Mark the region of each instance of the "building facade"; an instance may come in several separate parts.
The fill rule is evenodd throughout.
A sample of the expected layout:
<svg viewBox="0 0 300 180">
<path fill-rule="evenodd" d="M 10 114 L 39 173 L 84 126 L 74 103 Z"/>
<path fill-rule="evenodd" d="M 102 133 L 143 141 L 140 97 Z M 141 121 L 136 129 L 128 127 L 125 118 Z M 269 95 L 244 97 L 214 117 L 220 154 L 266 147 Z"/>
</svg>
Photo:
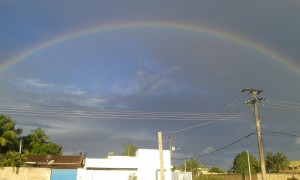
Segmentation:
<svg viewBox="0 0 300 180">
<path fill-rule="evenodd" d="M 104 159 L 100 159 L 86 158 L 85 166 L 81 169 L 78 169 L 77 178 L 81 180 L 102 179 L 108 179 L 121 180 L 128 179 L 149 180 L 160 180 L 160 158 L 158 150 L 148 149 L 139 149 L 136 153 L 136 157 L 120 156 L 109 156 Z M 163 153 L 164 170 L 165 168 L 164 174 L 165 180 L 172 180 L 170 161 L 170 150 L 164 150 Z"/>
</svg>

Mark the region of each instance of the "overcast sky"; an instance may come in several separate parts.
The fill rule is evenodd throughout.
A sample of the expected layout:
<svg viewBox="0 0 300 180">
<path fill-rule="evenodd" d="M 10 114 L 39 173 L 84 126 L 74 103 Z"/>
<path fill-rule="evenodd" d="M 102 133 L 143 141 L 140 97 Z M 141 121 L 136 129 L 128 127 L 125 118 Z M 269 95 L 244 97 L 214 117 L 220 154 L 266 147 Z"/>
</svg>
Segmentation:
<svg viewBox="0 0 300 180">
<path fill-rule="evenodd" d="M 55 0 L 49 1 L 29 0 L 25 1 L 3 0 L 0 3 L 0 82 L 1 112 L 11 117 L 24 132 L 24 136 L 37 127 L 43 128 L 53 141 L 62 145 L 64 154 L 76 154 L 87 151 L 88 157 L 105 158 L 108 152 L 121 153 L 121 145 L 130 142 L 141 148 L 157 148 L 157 132 L 162 131 L 165 136 L 175 136 L 174 146 L 179 148 L 173 155 L 175 165 L 183 164 L 181 159 L 195 157 L 203 164 L 209 166 L 218 166 L 226 170 L 231 168 L 234 157 L 245 149 L 258 158 L 256 134 L 243 138 L 255 131 L 252 107 L 245 105 L 245 101 L 252 99 L 251 95 L 241 92 L 245 86 L 264 90 L 258 97 L 266 98 L 259 107 L 265 152 L 284 151 L 290 160 L 299 160 L 300 142 L 300 94 L 300 1 L 293 0 L 239 1 L 230 0 L 224 1 L 189 1 L 175 0 L 154 2 L 142 0 L 120 1 L 113 0 L 103 1 Z M 240 141 L 217 152 L 206 155 L 239 140 Z M 169 149 L 168 141 L 164 137 L 164 148 Z"/>
</svg>

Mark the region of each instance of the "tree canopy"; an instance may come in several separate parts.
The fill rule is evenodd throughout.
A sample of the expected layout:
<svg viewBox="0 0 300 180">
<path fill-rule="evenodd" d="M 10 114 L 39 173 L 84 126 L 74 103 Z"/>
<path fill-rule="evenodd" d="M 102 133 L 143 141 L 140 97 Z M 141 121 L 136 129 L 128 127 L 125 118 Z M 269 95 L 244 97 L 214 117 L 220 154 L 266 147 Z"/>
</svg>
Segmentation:
<svg viewBox="0 0 300 180">
<path fill-rule="evenodd" d="M 214 166 L 209 170 L 209 172 L 214 173 L 224 173 L 224 171 L 218 167 Z"/>
<path fill-rule="evenodd" d="M 243 174 L 241 175 L 249 174 L 248 161 L 247 152 L 245 151 L 241 152 L 243 153 L 238 154 L 235 158 L 233 163 L 233 167 L 232 169 L 234 173 Z M 258 162 L 254 156 L 250 154 L 249 155 L 250 165 L 251 169 L 251 173 L 257 173 L 259 168 L 258 169 Z"/>
<path fill-rule="evenodd" d="M 121 154 L 121 155 L 128 156 L 135 156 L 136 152 L 138 149 L 138 147 L 133 144 L 129 142 L 126 144 L 121 145 L 123 150 Z"/>
<path fill-rule="evenodd" d="M 192 172 L 193 176 L 197 176 L 199 169 L 199 168 L 204 167 L 206 166 L 201 165 L 200 161 L 199 163 L 197 159 L 191 158 L 193 159 L 186 160 L 182 166 L 181 167 L 182 170 L 185 170 L 186 167 L 186 171 L 188 171 Z"/>
<path fill-rule="evenodd" d="M 48 154 L 57 155 L 61 155 L 62 153 L 62 146 L 48 141 L 50 137 L 46 135 L 44 129 L 40 128 L 35 129 L 30 132 L 31 133 L 26 136 L 21 137 L 22 131 L 22 129 L 18 128 L 18 129 L 14 126 L 16 126 L 16 122 L 12 121 L 9 116 L 6 116 L 2 114 L 0 116 L 0 153 L 4 153 L 13 152 L 19 151 L 20 143 L 22 139 L 22 152 L 26 154 L 37 155 L 44 155 Z M 10 157 L 15 157 L 11 155 Z"/>
<path fill-rule="evenodd" d="M 8 152 L 4 155 L 0 155 L 0 167 L 8 166 L 15 167 L 19 167 L 25 164 L 27 160 L 26 156 L 24 154 L 20 154 L 17 152 L 10 151 Z"/>
<path fill-rule="evenodd" d="M 42 128 L 38 128 L 33 130 L 32 129 L 31 133 L 24 138 L 24 152 L 25 152 L 31 155 L 45 155 L 49 154 L 56 155 L 61 155 L 62 153 L 62 147 L 61 145 L 46 141 L 50 139 L 50 137 L 46 135 L 44 130 Z"/>
<path fill-rule="evenodd" d="M 0 153 L 5 153 L 9 151 L 13 151 L 17 150 L 18 146 L 18 142 L 17 138 L 22 132 L 22 130 L 20 129 L 16 129 L 15 127 L 16 123 L 9 118 L 11 117 L 5 116 L 2 113 L 0 116 Z"/>
<path fill-rule="evenodd" d="M 277 152 L 276 154 L 270 153 L 272 152 L 267 152 L 266 159 L 265 157 L 266 165 L 266 171 L 270 173 L 276 173 L 287 168 L 289 164 L 289 161 L 286 155 L 282 152 Z"/>
</svg>

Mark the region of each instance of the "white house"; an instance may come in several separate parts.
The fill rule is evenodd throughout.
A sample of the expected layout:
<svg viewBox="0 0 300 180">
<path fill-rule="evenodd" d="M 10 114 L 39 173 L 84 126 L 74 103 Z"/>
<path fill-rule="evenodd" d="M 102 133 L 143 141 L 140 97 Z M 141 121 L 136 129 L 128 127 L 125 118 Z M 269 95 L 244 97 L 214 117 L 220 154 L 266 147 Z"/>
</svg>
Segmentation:
<svg viewBox="0 0 300 180">
<path fill-rule="evenodd" d="M 100 159 L 86 158 L 86 160 L 84 168 L 78 170 L 77 175 L 77 180 L 91 180 L 95 179 L 116 180 L 127 180 L 131 178 L 137 177 L 138 180 L 160 180 L 160 159 L 158 150 L 148 149 L 139 149 L 136 153 L 136 157 L 120 156 L 109 156 L 104 159 Z M 164 165 L 165 173 L 164 171 L 165 180 L 172 180 L 170 161 L 170 150 L 163 150 L 163 157 Z"/>
</svg>

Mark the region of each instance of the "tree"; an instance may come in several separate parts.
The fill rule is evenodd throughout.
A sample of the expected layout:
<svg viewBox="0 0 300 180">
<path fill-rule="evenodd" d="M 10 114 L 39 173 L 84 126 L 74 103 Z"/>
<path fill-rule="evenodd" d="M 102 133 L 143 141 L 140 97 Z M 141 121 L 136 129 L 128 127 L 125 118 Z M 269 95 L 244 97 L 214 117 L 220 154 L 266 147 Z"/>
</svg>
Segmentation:
<svg viewBox="0 0 300 180">
<path fill-rule="evenodd" d="M 196 159 L 193 158 L 189 160 L 186 160 L 185 165 L 183 165 L 183 167 L 184 169 L 186 165 L 186 170 L 192 172 L 193 176 L 197 176 L 198 170 L 198 168 L 203 167 Z"/>
<path fill-rule="evenodd" d="M 247 152 L 245 151 L 236 156 L 233 163 L 233 167 L 232 169 L 234 173 L 243 174 L 241 175 L 249 174 L 248 161 Z M 258 162 L 254 156 L 250 154 L 249 155 L 250 165 L 251 169 L 251 173 L 257 173 L 258 171 Z"/>
<path fill-rule="evenodd" d="M 32 130 L 30 134 L 24 138 L 24 152 L 27 152 L 28 154 L 35 155 L 45 155 L 49 154 L 54 155 L 61 155 L 62 153 L 62 147 L 61 145 L 46 141 L 50 139 L 50 137 L 46 135 L 45 131 L 41 128 L 37 128 L 37 129 Z"/>
<path fill-rule="evenodd" d="M 27 160 L 26 156 L 24 154 L 20 154 L 17 152 L 9 151 L 11 152 L 7 152 L 6 155 L 1 156 L 0 154 L 0 167 L 6 166 L 15 167 L 19 167 L 23 165 L 25 165 L 25 164 Z"/>
<path fill-rule="evenodd" d="M 277 173 L 281 170 L 283 170 L 287 168 L 289 164 L 289 161 L 286 155 L 282 152 L 277 152 L 276 154 L 270 153 L 272 152 L 267 152 L 266 159 L 265 157 L 266 164 L 266 168 L 267 172 L 272 173 Z"/>
<path fill-rule="evenodd" d="M 214 173 L 223 173 L 225 172 L 218 167 L 213 166 L 209 171 L 209 172 Z"/>
<path fill-rule="evenodd" d="M 5 153 L 9 151 L 13 151 L 17 149 L 18 147 L 19 142 L 18 142 L 17 138 L 22 132 L 22 130 L 20 129 L 15 129 L 15 127 L 16 123 L 10 119 L 11 118 L 2 114 L 0 116 L 0 153 Z"/>
<path fill-rule="evenodd" d="M 138 147 L 133 144 L 128 142 L 129 143 L 121 145 L 123 149 L 122 153 L 121 154 L 121 155 L 128 156 L 135 156 L 135 154 L 138 149 Z"/>
</svg>

